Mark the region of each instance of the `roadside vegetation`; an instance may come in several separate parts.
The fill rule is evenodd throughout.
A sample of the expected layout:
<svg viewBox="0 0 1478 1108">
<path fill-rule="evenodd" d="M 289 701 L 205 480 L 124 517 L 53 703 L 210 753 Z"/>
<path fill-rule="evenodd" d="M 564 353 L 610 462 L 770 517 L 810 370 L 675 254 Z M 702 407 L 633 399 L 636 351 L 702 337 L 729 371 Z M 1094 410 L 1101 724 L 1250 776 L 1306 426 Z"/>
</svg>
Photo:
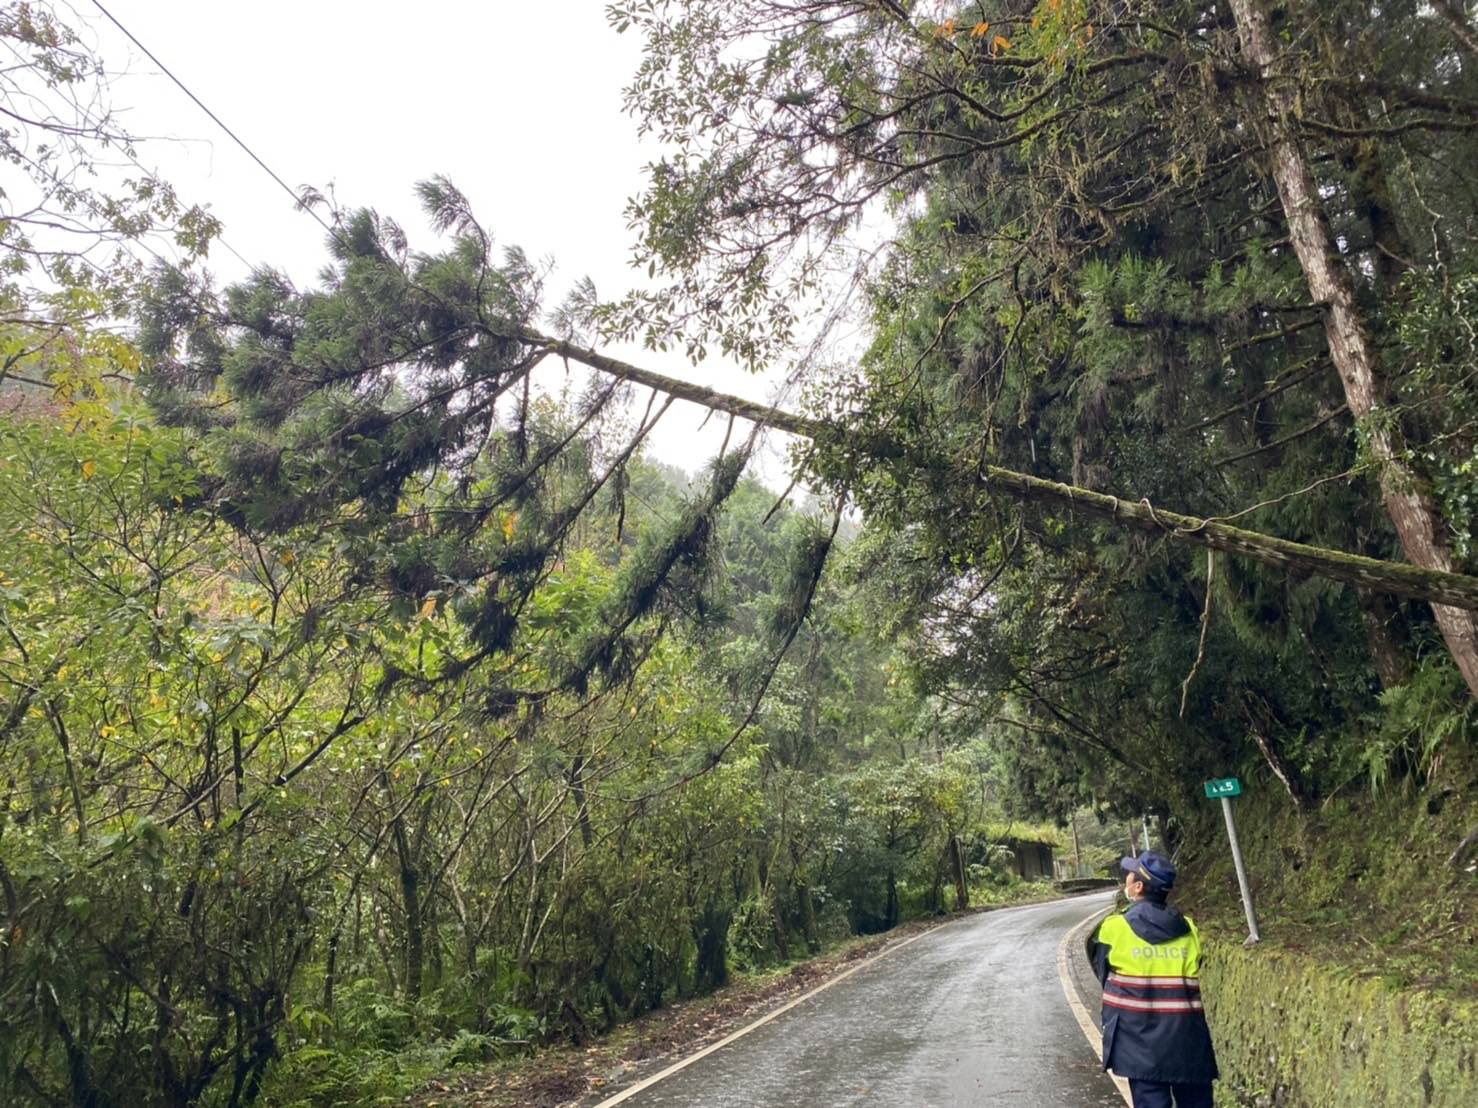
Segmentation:
<svg viewBox="0 0 1478 1108">
<path fill-rule="evenodd" d="M 1478 694 L 1478 485 L 1478 34 L 1463 4 L 1017 2 L 952 12 L 890 3 L 615 3 L 609 20 L 647 44 L 627 104 L 667 151 L 629 213 L 649 287 L 611 303 L 587 287 L 549 304 L 540 270 L 439 177 L 419 188 L 437 238 L 414 244 L 387 213 L 313 205 L 330 228 L 322 279 L 301 289 L 270 269 L 218 289 L 199 265 L 220 228 L 155 180 L 108 186 L 98 158 L 131 145 L 107 112 L 108 74 L 48 4 L 0 4 L 8 115 L 0 280 L 0 1101 L 44 1105 L 357 1105 L 407 1095 L 435 1073 L 572 1043 L 914 919 L 1017 897 L 1012 840 L 1045 842 L 1103 865 L 1149 814 L 1193 876 L 1184 892 L 1225 942 L 1240 916 L 1203 779 L 1234 774 L 1269 950 L 1389 987 L 1473 999 Z M 621 339 L 699 360 L 713 350 L 751 367 L 791 359 L 804 396 L 789 413 L 682 386 L 599 353 Z M 686 474 L 649 458 L 644 442 L 679 393 L 730 425 L 722 453 Z M 838 259 L 870 342 L 860 357 L 831 365 L 803 307 L 835 297 Z M 745 475 L 762 424 L 794 430 L 797 486 L 781 495 Z M 551 388 L 550 366 L 591 368 Z"/>
<path fill-rule="evenodd" d="M 620 537 L 614 508 L 592 515 L 530 597 L 521 628 L 496 665 L 496 686 L 444 676 L 448 663 L 474 649 L 458 621 L 457 585 L 363 603 L 328 536 L 261 543 L 179 506 L 202 487 L 186 440 L 123 414 L 85 430 L 17 416 L 0 429 L 7 474 L 0 518 L 8 560 L 3 585 L 11 678 L 38 691 L 12 705 L 6 738 L 26 755 L 13 782 L 3 870 L 13 915 L 4 969 L 11 996 L 47 995 L 46 1008 L 10 1007 L 4 1040 L 21 1081 L 66 1096 L 77 1079 L 187 1103 L 224 1083 L 273 1103 L 358 1102 L 409 1089 L 426 1072 L 558 1040 L 584 1041 L 635 1015 L 914 917 L 1011 896 L 1018 888 L 1005 838 L 1056 834 L 1003 823 L 999 773 L 985 747 L 942 738 L 935 708 L 900 671 L 892 648 L 865 631 L 854 584 L 821 591 L 785 662 L 772 666 L 769 622 L 790 597 L 769 592 L 815 524 L 788 508 L 764 525 L 775 495 L 741 482 L 706 554 L 726 569 L 702 595 L 710 627 L 664 636 L 649 616 L 640 667 L 595 691 L 540 696 L 535 709 L 492 699 L 555 682 L 659 532 L 686 511 L 682 476 L 633 461 Z M 751 727 L 734 737 L 762 666 L 771 687 Z M 491 538 L 501 552 L 521 526 L 511 510 Z M 564 471 L 566 489 L 585 490 L 588 476 Z"/>
</svg>

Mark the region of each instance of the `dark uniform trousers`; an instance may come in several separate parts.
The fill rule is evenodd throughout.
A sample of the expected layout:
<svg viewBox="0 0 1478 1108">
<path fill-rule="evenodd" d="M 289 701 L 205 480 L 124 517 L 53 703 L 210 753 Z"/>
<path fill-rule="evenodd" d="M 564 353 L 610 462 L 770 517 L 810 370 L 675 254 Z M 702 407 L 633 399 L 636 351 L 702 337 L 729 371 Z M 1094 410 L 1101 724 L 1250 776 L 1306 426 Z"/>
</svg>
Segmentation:
<svg viewBox="0 0 1478 1108">
<path fill-rule="evenodd" d="M 1128 1082 L 1131 1090 L 1134 1108 L 1213 1108 L 1212 1083 L 1172 1083 L 1130 1078 Z"/>
</svg>

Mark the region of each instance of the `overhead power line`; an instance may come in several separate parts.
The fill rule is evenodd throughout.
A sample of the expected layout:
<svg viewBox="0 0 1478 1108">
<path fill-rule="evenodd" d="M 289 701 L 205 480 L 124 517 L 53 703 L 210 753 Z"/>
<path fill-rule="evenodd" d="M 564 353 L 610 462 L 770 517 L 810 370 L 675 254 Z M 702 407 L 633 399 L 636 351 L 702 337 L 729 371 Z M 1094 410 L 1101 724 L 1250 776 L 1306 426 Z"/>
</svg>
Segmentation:
<svg viewBox="0 0 1478 1108">
<path fill-rule="evenodd" d="M 295 206 L 305 211 L 332 236 L 337 236 L 337 230 L 312 208 L 304 204 L 300 196 L 239 136 L 214 112 L 178 77 L 98 0 L 93 0 L 94 6 L 147 57 L 265 172 L 269 175 L 278 186 L 292 198 Z"/>
<path fill-rule="evenodd" d="M 147 47 L 98 0 L 93 0 L 94 6 L 183 92 L 285 192 L 292 198 L 296 207 L 306 212 L 334 239 L 344 242 L 341 230 L 327 222 L 317 211 L 305 204 L 300 196 L 238 135 Z M 793 377 L 784 383 L 775 403 L 782 403 L 797 382 Z M 781 426 L 770 422 L 764 417 L 754 419 L 760 427 Z M 776 410 L 767 405 L 752 405 L 757 411 L 770 412 Z"/>
</svg>

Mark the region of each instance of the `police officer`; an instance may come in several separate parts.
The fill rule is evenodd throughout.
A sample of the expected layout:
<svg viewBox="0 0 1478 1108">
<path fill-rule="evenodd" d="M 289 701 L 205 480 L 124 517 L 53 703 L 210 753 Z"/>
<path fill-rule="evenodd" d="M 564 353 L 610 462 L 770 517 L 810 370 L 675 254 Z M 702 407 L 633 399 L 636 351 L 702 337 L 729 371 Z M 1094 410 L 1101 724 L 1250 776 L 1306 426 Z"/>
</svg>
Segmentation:
<svg viewBox="0 0 1478 1108">
<path fill-rule="evenodd" d="M 1149 851 L 1121 860 L 1130 907 L 1105 919 L 1088 944 L 1103 990 L 1102 1029 L 1103 1067 L 1128 1080 L 1136 1108 L 1212 1108 L 1212 1082 L 1219 1076 L 1201 998 L 1198 977 L 1201 949 L 1194 922 L 1166 902 L 1177 875 L 1173 863 L 1158 853 Z"/>
</svg>

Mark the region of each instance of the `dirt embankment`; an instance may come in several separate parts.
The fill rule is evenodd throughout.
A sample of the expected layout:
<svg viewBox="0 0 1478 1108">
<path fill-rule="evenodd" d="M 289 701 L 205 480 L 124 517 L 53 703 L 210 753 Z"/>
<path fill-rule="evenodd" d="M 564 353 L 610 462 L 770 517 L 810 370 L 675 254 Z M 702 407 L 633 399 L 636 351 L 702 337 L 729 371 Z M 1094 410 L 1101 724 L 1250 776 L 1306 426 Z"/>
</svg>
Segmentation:
<svg viewBox="0 0 1478 1108">
<path fill-rule="evenodd" d="M 1263 943 L 1244 950 L 1245 926 L 1225 839 L 1213 810 L 1193 834 L 1197 849 L 1184 852 L 1185 887 L 1177 900 L 1201 922 L 1209 951 L 1203 979 L 1225 1085 L 1246 1105 L 1292 1107 L 1330 1105 L 1428 1108 L 1478 1104 L 1478 863 L 1467 857 L 1451 861 L 1454 849 L 1478 821 L 1478 771 L 1472 759 L 1454 759 L 1422 789 L 1394 787 L 1378 795 L 1339 796 L 1301 812 L 1270 786 L 1252 790 L 1237 803 L 1237 827 L 1246 855 Z"/>
</svg>

